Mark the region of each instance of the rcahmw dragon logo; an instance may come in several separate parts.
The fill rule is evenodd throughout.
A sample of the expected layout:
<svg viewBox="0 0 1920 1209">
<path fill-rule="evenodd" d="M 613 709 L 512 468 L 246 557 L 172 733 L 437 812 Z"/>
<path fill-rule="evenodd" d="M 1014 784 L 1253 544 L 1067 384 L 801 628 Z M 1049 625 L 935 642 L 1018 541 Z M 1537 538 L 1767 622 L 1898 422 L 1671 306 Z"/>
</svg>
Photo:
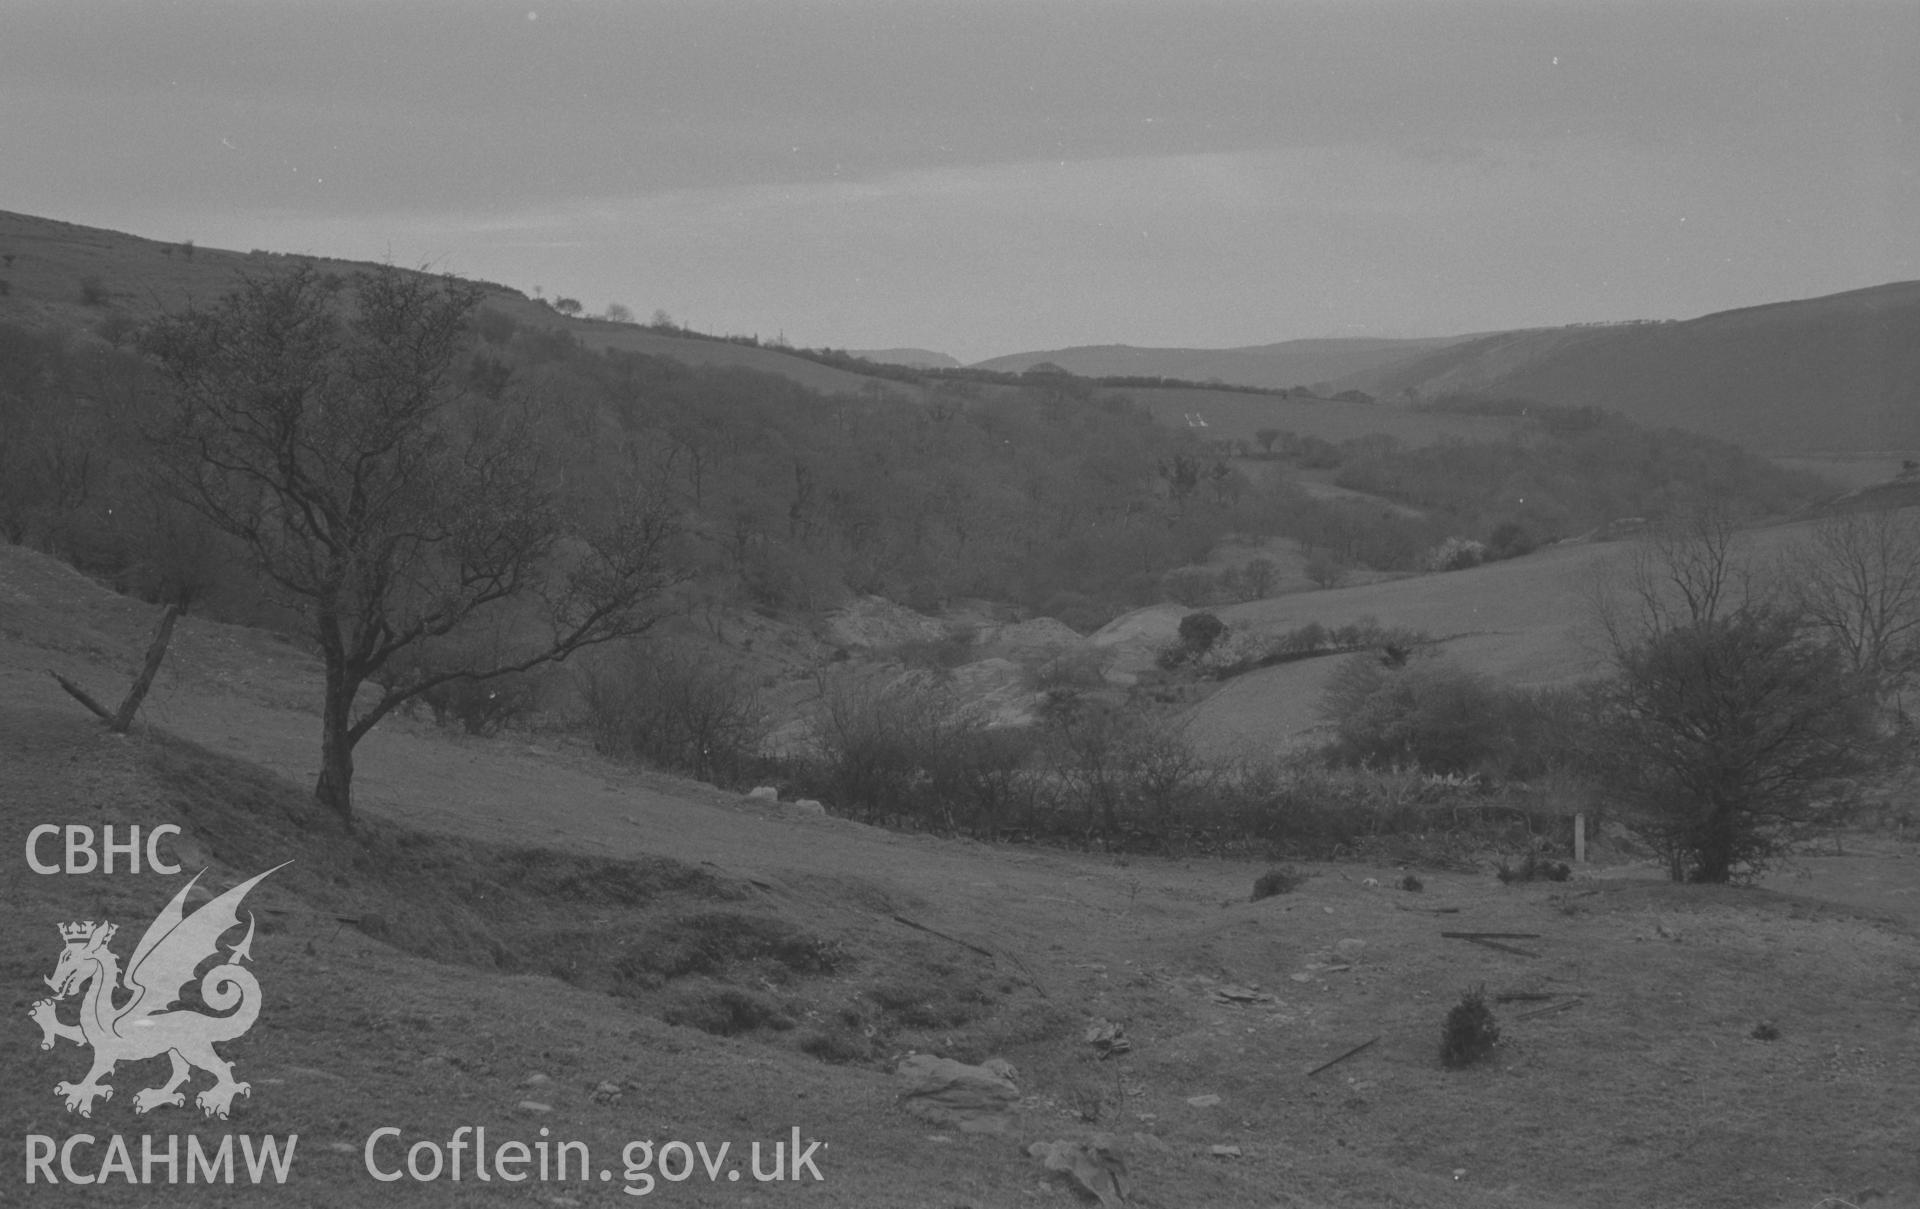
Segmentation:
<svg viewBox="0 0 1920 1209">
<path fill-rule="evenodd" d="M 238 923 L 238 904 L 253 887 L 284 864 L 237 885 L 187 916 L 182 908 L 199 874 L 176 894 L 149 927 L 134 950 L 124 977 L 108 944 L 118 930 L 114 924 L 89 921 L 59 925 L 64 947 L 52 976 L 44 980 L 55 995 L 36 1002 L 28 1012 L 44 1033 L 40 1049 L 51 1049 L 58 1037 L 93 1048 L 93 1065 L 83 1082 L 60 1082 L 53 1091 L 64 1098 L 67 1110 L 89 1118 L 96 1098 L 111 1099 L 114 1089 L 102 1081 L 119 1062 L 144 1060 L 166 1053 L 173 1065 L 166 1084 L 138 1091 L 133 1102 L 139 1114 L 163 1105 L 183 1106 L 181 1088 L 196 1066 L 212 1074 L 217 1082 L 195 1098 L 206 1115 L 227 1119 L 235 1094 L 250 1094 L 250 1084 L 232 1079 L 232 1064 L 220 1058 L 212 1045 L 243 1035 L 257 1018 L 262 1000 L 258 982 L 240 963 L 250 959 L 254 927 L 250 912 L 245 938 L 227 952 L 228 960 L 209 969 L 198 981 L 200 999 L 219 1016 L 186 1008 L 171 1010 L 205 959 L 219 955 L 218 940 Z M 57 1002 L 85 987 L 77 1025 L 64 1024 L 56 1017 Z M 125 1002 L 115 1006 L 116 993 L 125 991 Z"/>
</svg>

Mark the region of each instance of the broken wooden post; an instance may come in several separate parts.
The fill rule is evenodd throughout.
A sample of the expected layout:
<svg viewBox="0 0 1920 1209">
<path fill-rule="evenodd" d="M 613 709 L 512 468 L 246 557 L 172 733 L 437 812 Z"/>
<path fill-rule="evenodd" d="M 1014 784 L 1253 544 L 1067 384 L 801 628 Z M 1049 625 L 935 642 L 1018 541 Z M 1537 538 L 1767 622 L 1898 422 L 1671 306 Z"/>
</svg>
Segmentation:
<svg viewBox="0 0 1920 1209">
<path fill-rule="evenodd" d="M 1586 838 L 1584 813 L 1577 812 L 1574 817 L 1574 859 L 1576 863 L 1586 864 Z"/>
<path fill-rule="evenodd" d="M 129 730 L 133 719 L 149 690 L 167 651 L 175 624 L 184 609 L 178 602 L 168 606 L 158 624 L 141 669 L 117 711 L 109 711 L 76 683 L 49 669 L 49 673 L 66 692 L 107 723 L 112 732 L 123 734 Z"/>
<path fill-rule="evenodd" d="M 1309 1078 L 1363 1051 L 1379 1040 L 1377 1035 L 1306 1072 Z"/>
</svg>

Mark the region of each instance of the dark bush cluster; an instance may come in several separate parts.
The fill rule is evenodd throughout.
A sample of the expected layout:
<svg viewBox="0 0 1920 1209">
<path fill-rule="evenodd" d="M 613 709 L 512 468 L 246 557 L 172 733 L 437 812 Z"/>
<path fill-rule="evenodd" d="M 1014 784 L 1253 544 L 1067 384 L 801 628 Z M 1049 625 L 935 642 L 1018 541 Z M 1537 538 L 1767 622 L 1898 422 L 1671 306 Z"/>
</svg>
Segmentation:
<svg viewBox="0 0 1920 1209">
<path fill-rule="evenodd" d="M 751 777 L 761 764 L 760 749 L 770 723 L 757 691 L 746 676 L 693 649 L 657 642 L 640 642 L 596 655 L 583 665 L 577 679 L 588 727 L 599 752 L 729 786 Z"/>
<path fill-rule="evenodd" d="M 1590 740 L 1600 715 L 1593 689 L 1526 689 L 1502 684 L 1429 651 L 1393 645 L 1352 656 L 1333 673 L 1321 708 L 1335 735 L 1328 754 L 1341 763 L 1410 767 L 1434 774 L 1480 774 L 1502 781 L 1530 779 L 1588 763 Z"/>
<path fill-rule="evenodd" d="M 1473 1065 L 1489 1057 L 1499 1040 L 1499 1029 L 1491 1009 L 1487 1005 L 1483 987 L 1468 991 L 1457 1004 L 1450 1009 L 1444 1023 L 1440 1056 L 1443 1065 L 1450 1069 L 1459 1069 Z"/>
<path fill-rule="evenodd" d="M 1253 887 L 1251 901 L 1257 902 L 1267 898 L 1289 893 L 1297 888 L 1305 879 L 1291 866 L 1271 868 L 1257 878 Z"/>
<path fill-rule="evenodd" d="M 1503 858 L 1499 863 L 1495 876 L 1504 884 L 1524 883 L 1539 880 L 1562 882 L 1569 881 L 1573 872 L 1569 864 L 1548 859 L 1535 852 L 1529 851 L 1518 865 L 1511 865 Z"/>
</svg>

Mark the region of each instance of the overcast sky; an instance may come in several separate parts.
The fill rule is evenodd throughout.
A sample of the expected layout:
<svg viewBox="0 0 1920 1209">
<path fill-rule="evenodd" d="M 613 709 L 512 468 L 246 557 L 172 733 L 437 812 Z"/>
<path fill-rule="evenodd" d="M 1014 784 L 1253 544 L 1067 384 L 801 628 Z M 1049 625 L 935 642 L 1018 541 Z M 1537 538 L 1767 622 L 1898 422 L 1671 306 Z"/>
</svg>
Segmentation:
<svg viewBox="0 0 1920 1209">
<path fill-rule="evenodd" d="M 844 347 L 925 346 L 971 360 L 1027 349 L 1094 343 L 1225 346 L 1334 335 L 1422 335 L 1636 317 L 1678 317 L 1920 276 L 1920 3 L 1546 3 L 1005 0 L 386 0 L 117 2 L 0 0 L 0 207 L 209 246 L 393 259 L 649 314 L 661 308 L 701 329 Z"/>
</svg>

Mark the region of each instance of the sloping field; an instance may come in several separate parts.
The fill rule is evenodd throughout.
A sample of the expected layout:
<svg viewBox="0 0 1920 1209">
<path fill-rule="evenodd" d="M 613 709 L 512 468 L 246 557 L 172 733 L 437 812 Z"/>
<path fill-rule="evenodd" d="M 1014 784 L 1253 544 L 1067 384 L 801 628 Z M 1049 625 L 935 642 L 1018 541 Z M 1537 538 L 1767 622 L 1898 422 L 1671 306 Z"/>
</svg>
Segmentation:
<svg viewBox="0 0 1920 1209">
<path fill-rule="evenodd" d="M 1470 338 L 1464 336 L 1414 339 L 1342 338 L 1294 340 L 1265 345 L 1220 349 L 1184 348 L 1148 348 L 1120 345 L 1090 346 L 1013 354 L 978 363 L 976 368 L 1020 373 L 1040 363 L 1052 363 L 1078 375 L 1092 377 L 1157 377 L 1199 382 L 1216 381 L 1275 389 L 1309 386 L 1395 363 Z"/>
<path fill-rule="evenodd" d="M 1161 422 L 1175 428 L 1188 427 L 1202 438 L 1256 441 L 1255 434 L 1264 427 L 1314 436 L 1335 443 L 1372 434 L 1385 434 L 1414 447 L 1451 439 L 1470 441 L 1497 440 L 1514 432 L 1518 422 L 1498 417 L 1464 416 L 1424 413 L 1389 404 L 1361 404 L 1187 388 L 1127 388 L 1113 388 L 1144 406 Z M 1204 426 L 1194 426 L 1190 416 L 1204 420 Z"/>
<path fill-rule="evenodd" d="M 0 271 L 9 288 L 0 298 L 0 320 L 87 328 L 117 311 L 137 321 L 191 304 L 209 304 L 234 287 L 239 276 L 278 273 L 296 261 L 310 261 L 342 274 L 369 267 L 358 262 L 257 252 L 247 254 L 210 248 L 187 249 L 178 244 L 0 210 L 0 255 L 13 258 Z M 569 319 L 514 289 L 484 282 L 487 305 L 529 326 L 566 330 L 589 349 L 615 348 L 700 365 L 743 368 L 780 375 L 826 393 L 852 393 L 880 386 L 896 394 L 918 397 L 918 388 L 858 375 L 762 347 L 673 336 L 632 325 L 588 319 Z M 82 282 L 96 283 L 98 302 L 82 300 Z"/>
<path fill-rule="evenodd" d="M 1445 655 L 1462 665 L 1513 684 L 1535 686 L 1564 683 L 1597 672 L 1604 649 L 1593 623 L 1594 596 L 1616 578 L 1618 565 L 1628 552 L 1625 544 L 1580 542 L 1557 545 L 1522 558 L 1451 573 L 1422 575 L 1322 591 L 1300 592 L 1214 610 L 1236 632 L 1276 635 L 1315 622 L 1332 627 L 1372 617 L 1383 625 L 1423 631 L 1440 642 Z M 1235 678 L 1189 712 L 1190 734 L 1204 750 L 1218 754 L 1287 748 L 1309 741 L 1319 723 L 1319 701 L 1339 656 L 1278 665 Z M 1736 551 L 1764 570 L 1768 560 L 1804 534 L 1806 526 L 1794 523 L 1745 533 Z"/>
<path fill-rule="evenodd" d="M 174 851 L 218 890 L 291 856 L 250 901 L 260 921 L 250 952 L 266 1005 L 251 1032 L 222 1046 L 251 1088 L 224 1122 L 172 1107 L 136 1115 L 132 1093 L 165 1077 L 157 1060 L 126 1063 L 90 1120 L 69 1115 L 52 1084 L 81 1077 L 86 1055 L 65 1039 L 40 1051 L 28 1014 L 61 948 L 55 922 L 108 918 L 123 926 L 122 954 L 181 878 L 7 876 L 0 897 L 15 924 L 0 939 L 13 1042 L 0 1051 L 0 1128 L 11 1138 L 95 1136 L 71 1152 L 95 1185 L 24 1185 L 19 1151 L 0 1185 L 38 1205 L 629 1204 L 628 1142 L 687 1142 L 686 1179 L 650 1186 L 669 1204 L 770 1204 L 782 1194 L 849 1208 L 1089 1203 L 1025 1155 L 1028 1144 L 1109 1134 L 1129 1165 L 1138 1206 L 1810 1206 L 1827 1196 L 1920 1194 L 1910 1111 L 1920 1091 L 1920 986 L 1910 856 L 1896 848 L 1818 864 L 1779 891 L 1672 887 L 1629 865 L 1567 885 L 1500 886 L 1488 873 L 1423 871 L 1423 893 L 1397 890 L 1399 870 L 1317 865 L 1296 892 L 1248 903 L 1257 866 L 992 847 L 877 831 L 610 765 L 552 735 L 469 741 L 403 722 L 369 737 L 358 765 L 367 834 L 350 838 L 311 813 L 303 788 L 314 766 L 308 659 L 270 638 L 190 619 L 134 736 L 108 737 L 51 683 L 48 667 L 110 692 L 140 649 L 152 610 L 112 598 L 43 557 L 0 548 L 0 837 L 17 863 L 32 825 L 183 826 Z M 190 1136 L 212 1147 L 227 1134 L 300 1136 L 285 1187 L 178 1185 L 112 1174 L 109 1140 Z M 890 1067 L 906 1049 L 1013 1062 L 1020 1095 L 1005 1133 L 968 1133 L 906 1115 Z M 640 971 L 677 969 L 648 938 L 715 914 L 804 932 L 822 968 L 784 976 L 760 959 L 733 971 L 611 979 L 602 958 L 620 946 Z M 366 1160 L 399 1172 L 413 1143 L 445 1146 L 462 1126 L 486 1127 L 489 1143 L 576 1140 L 593 1156 L 585 1171 L 518 1184 L 373 1179 Z M 1476 984 L 1496 1002 L 1502 1041 L 1489 1064 L 1453 1073 L 1435 1057 L 1446 1010 Z M 724 1036 L 663 1020 L 664 1005 L 748 991 L 789 1015 Z M 549 917 L 538 968 L 493 965 L 466 932 L 427 933 L 413 914 L 473 920 L 505 945 L 526 944 L 526 913 Z M 812 1172 L 774 1185 L 750 1177 L 749 1142 L 821 1141 Z M 864 1057 L 807 1050 L 801 1041 L 850 1018 L 874 1030 Z M 1442 938 L 1442 930 L 1524 931 L 1526 955 Z M 1132 1049 L 1103 1061 L 1085 1032 L 1116 1023 Z M 570 873 L 504 884 L 473 872 L 506 867 Z M 709 1178 L 691 1144 L 733 1145 Z M 494 892 L 517 894 L 512 912 L 488 914 Z M 1820 897 L 1834 883 L 1852 906 Z"/>
</svg>

